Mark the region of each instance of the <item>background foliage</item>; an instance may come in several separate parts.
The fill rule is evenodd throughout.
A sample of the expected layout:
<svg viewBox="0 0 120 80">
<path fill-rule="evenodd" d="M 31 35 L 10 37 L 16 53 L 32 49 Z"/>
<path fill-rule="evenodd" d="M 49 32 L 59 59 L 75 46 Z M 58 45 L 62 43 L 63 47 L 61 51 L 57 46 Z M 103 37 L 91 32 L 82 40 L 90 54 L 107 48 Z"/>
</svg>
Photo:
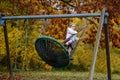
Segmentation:
<svg viewBox="0 0 120 80">
<path fill-rule="evenodd" d="M 96 1 L 98 0 L 91 1 L 93 0 L 1 0 L 0 3 L 0 13 L 2 13 L 8 16 L 21 15 L 35 15 L 56 14 L 65 14 L 86 13 L 90 13 L 101 12 L 102 8 L 105 6 L 109 15 L 108 19 L 110 43 L 111 49 L 110 47 L 111 55 L 111 59 L 112 73 L 116 73 L 120 72 L 120 27 L 120 4 L 119 6 L 120 0 L 112 0 L 106 1 L 102 0 Z M 7 25 L 10 49 L 12 63 L 12 67 L 15 69 L 32 70 L 30 69 L 45 70 L 50 70 L 54 69 L 53 67 L 45 63 L 38 55 L 34 47 L 34 43 L 37 37 L 42 35 L 46 35 L 51 36 L 59 40 L 61 40 L 65 39 L 66 32 L 66 28 L 72 23 L 76 23 L 77 25 L 77 29 L 81 28 L 85 23 L 85 19 L 81 18 L 65 18 L 63 19 L 42 19 L 38 20 L 34 19 L 28 20 L 22 19 L 24 20 L 17 20 L 7 21 Z M 74 59 L 67 68 L 64 69 L 68 70 L 77 70 L 86 71 L 90 69 L 91 61 L 93 53 L 93 50 L 95 38 L 97 31 L 99 20 L 98 18 L 91 18 L 94 23 L 90 22 L 86 31 L 85 35 L 80 43 L 74 56 Z M 101 36 L 99 53 L 98 53 L 96 65 L 96 71 L 101 72 L 106 72 L 106 59 L 104 37 L 105 39 L 104 34 L 102 32 Z M 6 69 L 3 69 L 7 67 L 6 55 L 3 30 L 2 26 L 0 26 L 0 65 L 1 70 L 5 70 Z M 78 37 L 81 34 L 79 33 Z M 104 28 L 103 31 L 104 32 Z"/>
</svg>

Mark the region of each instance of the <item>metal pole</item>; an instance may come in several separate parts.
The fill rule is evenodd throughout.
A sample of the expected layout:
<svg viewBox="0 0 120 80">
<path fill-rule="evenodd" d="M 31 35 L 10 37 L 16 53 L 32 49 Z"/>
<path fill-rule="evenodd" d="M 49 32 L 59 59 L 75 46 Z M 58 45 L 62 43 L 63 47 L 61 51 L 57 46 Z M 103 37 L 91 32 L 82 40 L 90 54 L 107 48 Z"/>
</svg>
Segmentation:
<svg viewBox="0 0 120 80">
<path fill-rule="evenodd" d="M 81 17 L 99 17 L 102 15 L 99 13 L 90 13 L 88 14 L 63 14 L 59 15 L 61 14 L 57 15 L 36 15 L 22 16 L 6 16 L 0 18 L 3 20 L 12 20 L 25 19 L 46 19 L 59 18 L 68 18 Z M 107 12 L 105 15 L 106 16 L 108 16 Z"/>
<path fill-rule="evenodd" d="M 9 48 L 8 37 L 7 29 L 6 25 L 6 21 L 4 22 L 5 24 L 3 27 L 4 29 L 4 35 L 6 47 L 7 57 L 8 66 L 10 77 L 11 80 L 13 77 L 12 69 L 11 65 L 10 54 Z"/>
<path fill-rule="evenodd" d="M 111 80 L 111 67 L 110 60 L 110 56 L 109 43 L 109 35 L 108 22 L 107 17 L 105 17 L 104 24 L 105 31 L 104 29 L 105 39 L 106 49 L 106 53 L 107 65 L 107 70 L 108 76 L 108 80 Z"/>
</svg>

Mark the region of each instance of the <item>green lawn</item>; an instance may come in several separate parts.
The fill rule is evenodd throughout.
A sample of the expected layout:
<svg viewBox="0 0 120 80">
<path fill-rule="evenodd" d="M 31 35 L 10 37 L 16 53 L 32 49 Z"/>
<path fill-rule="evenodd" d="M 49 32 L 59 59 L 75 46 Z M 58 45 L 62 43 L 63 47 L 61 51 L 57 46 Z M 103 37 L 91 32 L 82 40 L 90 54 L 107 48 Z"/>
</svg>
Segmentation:
<svg viewBox="0 0 120 80">
<path fill-rule="evenodd" d="M 24 72 L 14 72 L 14 76 L 15 80 L 88 80 L 89 73 L 87 72 L 79 72 L 65 71 L 26 71 Z M 107 80 L 107 75 L 106 74 L 96 73 L 95 72 L 94 80 Z M 8 73 L 2 72 L 0 72 L 0 80 L 7 80 L 8 76 Z M 112 74 L 112 80 L 120 80 L 120 76 L 118 74 L 114 74 L 113 76 Z"/>
</svg>

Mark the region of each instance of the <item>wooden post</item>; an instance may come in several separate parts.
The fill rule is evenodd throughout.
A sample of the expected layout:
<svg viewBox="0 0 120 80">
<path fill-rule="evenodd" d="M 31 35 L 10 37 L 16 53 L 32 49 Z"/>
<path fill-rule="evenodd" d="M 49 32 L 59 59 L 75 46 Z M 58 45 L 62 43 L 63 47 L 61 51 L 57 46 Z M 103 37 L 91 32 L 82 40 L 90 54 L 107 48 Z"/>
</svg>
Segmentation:
<svg viewBox="0 0 120 80">
<path fill-rule="evenodd" d="M 101 33 L 103 25 L 105 13 L 105 9 L 103 8 L 100 19 L 100 21 L 97 34 L 96 39 L 94 50 L 92 62 L 91 67 L 89 78 L 89 80 L 93 80 L 94 72 L 95 64 L 97 56 L 98 49 L 100 41 Z"/>
</svg>

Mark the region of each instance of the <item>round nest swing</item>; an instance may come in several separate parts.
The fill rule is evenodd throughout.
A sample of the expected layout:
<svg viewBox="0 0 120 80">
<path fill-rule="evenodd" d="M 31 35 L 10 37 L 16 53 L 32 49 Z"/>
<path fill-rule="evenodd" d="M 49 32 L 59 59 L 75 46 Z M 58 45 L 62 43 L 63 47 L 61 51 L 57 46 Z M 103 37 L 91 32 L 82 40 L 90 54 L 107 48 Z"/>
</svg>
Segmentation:
<svg viewBox="0 0 120 80">
<path fill-rule="evenodd" d="M 64 45 L 54 38 L 47 36 L 42 36 L 38 37 L 35 43 L 35 47 L 37 51 L 39 56 L 48 64 L 55 67 L 64 67 L 68 65 L 69 63 L 69 55 L 67 49 Z"/>
</svg>

